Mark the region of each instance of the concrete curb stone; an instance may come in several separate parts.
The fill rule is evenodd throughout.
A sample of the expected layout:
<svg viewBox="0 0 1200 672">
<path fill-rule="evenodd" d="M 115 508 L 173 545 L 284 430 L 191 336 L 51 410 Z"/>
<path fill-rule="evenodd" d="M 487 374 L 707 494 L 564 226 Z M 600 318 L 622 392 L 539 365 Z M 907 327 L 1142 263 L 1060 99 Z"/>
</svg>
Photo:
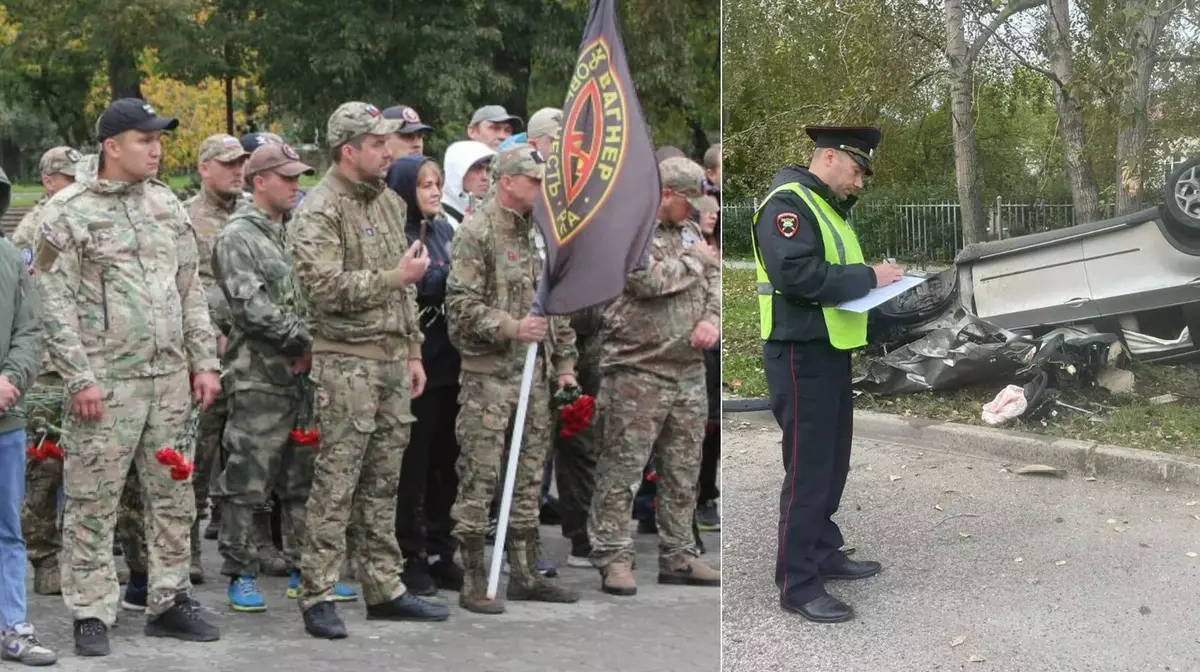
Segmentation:
<svg viewBox="0 0 1200 672">
<path fill-rule="evenodd" d="M 1025 433 L 1021 432 L 858 410 L 855 414 L 855 436 L 859 438 L 953 452 L 981 454 L 1003 458 L 1015 464 L 1045 464 L 1088 477 L 1119 477 L 1169 484 L 1200 486 L 1200 459 L 1126 447 Z M 774 427 L 776 423 L 769 410 L 735 414 L 725 414 L 726 418 Z"/>
</svg>

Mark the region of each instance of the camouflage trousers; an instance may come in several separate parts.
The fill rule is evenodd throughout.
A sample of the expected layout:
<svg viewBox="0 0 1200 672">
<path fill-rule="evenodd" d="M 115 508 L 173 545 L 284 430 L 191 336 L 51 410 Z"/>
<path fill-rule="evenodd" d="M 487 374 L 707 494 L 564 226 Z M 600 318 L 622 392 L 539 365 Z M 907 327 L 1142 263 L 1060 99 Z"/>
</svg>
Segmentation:
<svg viewBox="0 0 1200 672">
<path fill-rule="evenodd" d="M 304 612 L 322 600 L 329 600 L 349 548 L 357 556 L 351 559 L 362 585 L 364 600 L 368 605 L 385 603 L 407 592 L 400 578 L 402 559 L 394 530 L 396 495 L 403 455 L 415 417 L 411 413 L 411 384 L 406 360 L 381 361 L 340 354 L 314 353 L 310 377 L 316 386 L 314 407 L 321 440 L 315 460 L 311 490 L 307 505 L 302 556 L 299 607 Z"/>
<path fill-rule="evenodd" d="M 651 374 L 611 369 L 604 374 L 597 403 L 600 425 L 599 455 L 596 470 L 596 485 L 589 516 L 588 531 L 592 547 L 591 559 L 596 566 L 602 567 L 621 557 L 632 558 L 634 547 L 629 531 L 633 502 L 633 490 L 641 481 L 644 468 L 651 454 L 656 455 L 658 479 L 657 519 L 660 559 L 671 560 L 681 554 L 699 555 L 692 531 L 703 436 L 707 414 L 706 387 L 702 372 L 694 378 L 671 380 Z"/>
<path fill-rule="evenodd" d="M 61 542 L 58 517 L 58 494 L 63 481 L 63 468 L 61 460 L 49 457 L 38 461 L 26 456 L 26 468 L 25 499 L 22 506 L 22 531 L 25 539 L 28 559 L 34 567 L 52 567 L 57 565 Z M 45 424 L 55 422 L 50 409 L 32 408 L 26 431 L 29 444 L 39 444 Z M 29 394 L 45 398 L 53 396 L 56 390 L 62 390 L 62 379 L 56 375 L 42 375 L 38 379 Z M 52 432 L 47 440 L 59 441 Z"/>
<path fill-rule="evenodd" d="M 75 620 L 97 618 L 111 627 L 116 621 L 119 591 L 111 549 L 119 499 L 127 494 L 126 479 L 131 469 L 136 469 L 144 497 L 148 558 L 149 590 L 147 613 L 153 617 L 171 608 L 176 593 L 189 590 L 189 530 L 195 514 L 191 482 L 171 480 L 170 469 L 158 463 L 154 453 L 165 446 L 174 446 L 187 418 L 191 397 L 187 371 L 147 378 L 102 380 L 98 383 L 105 394 L 103 418 L 98 422 L 83 422 L 69 414 L 64 422 L 65 442 L 64 488 L 66 497 L 63 527 L 63 594 Z M 180 453 L 191 459 L 190 447 L 179 446 Z"/>
<path fill-rule="evenodd" d="M 207 508 L 210 491 L 210 487 L 213 483 L 215 474 L 220 472 L 220 461 L 223 437 L 229 413 L 229 399 L 227 394 L 223 394 L 200 416 L 195 451 L 195 471 L 193 477 L 193 488 L 197 518 L 194 528 L 193 539 L 199 539 L 199 520 L 203 511 Z M 192 548 L 193 555 L 198 557 L 200 548 Z"/>
<path fill-rule="evenodd" d="M 300 551 L 295 541 L 305 536 L 305 505 L 312 485 L 315 446 L 304 446 L 292 442 L 289 435 L 296 425 L 302 406 L 298 388 L 292 396 L 252 389 L 234 391 L 229 400 L 229 415 L 223 438 L 227 458 L 216 484 L 214 493 L 222 508 L 219 549 L 224 561 L 221 572 L 229 577 L 259 575 L 259 558 L 253 516 L 274 489 L 280 500 L 283 529 L 284 555 L 290 567 L 299 568 Z"/>
<path fill-rule="evenodd" d="M 513 422 L 520 391 L 521 377 L 500 377 L 463 371 L 461 379 L 460 406 L 456 430 L 461 450 L 457 466 L 459 481 L 458 496 L 452 509 L 452 517 L 455 521 L 454 534 L 459 541 L 483 537 L 487 531 L 490 506 L 506 461 L 508 450 L 506 431 Z M 544 384 L 544 362 L 539 360 L 537 376 L 532 386 L 514 488 L 509 527 L 513 530 L 537 529 L 539 514 L 539 499 L 545 465 L 551 445 L 550 430 L 549 387 Z"/>
</svg>

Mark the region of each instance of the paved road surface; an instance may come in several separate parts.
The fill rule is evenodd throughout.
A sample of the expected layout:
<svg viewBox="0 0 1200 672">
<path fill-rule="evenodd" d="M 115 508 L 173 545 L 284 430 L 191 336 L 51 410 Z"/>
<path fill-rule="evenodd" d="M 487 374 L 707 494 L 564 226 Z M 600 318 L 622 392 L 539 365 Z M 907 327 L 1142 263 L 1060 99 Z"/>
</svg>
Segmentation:
<svg viewBox="0 0 1200 672">
<path fill-rule="evenodd" d="M 838 518 L 855 558 L 882 560 L 885 572 L 866 581 L 830 583 L 830 592 L 854 605 L 858 619 L 841 625 L 816 625 L 780 610 L 773 575 L 782 471 L 778 428 L 726 420 L 723 467 L 724 525 L 723 669 L 729 672 L 766 672 L 774 670 L 924 672 L 939 670 L 1002 670 L 1016 672 L 1200 670 L 1200 558 L 1186 555 L 1200 552 L 1200 493 L 1138 482 L 1090 481 L 1075 473 L 1063 479 L 1012 475 L 998 460 L 864 440 L 856 441 L 850 479 Z"/>
<path fill-rule="evenodd" d="M 234 614 L 225 607 L 224 586 L 216 573 L 220 565 L 214 542 L 205 542 L 204 554 L 210 581 L 198 589 L 198 597 L 222 630 L 222 640 L 207 645 L 143 637 L 141 615 L 125 611 L 112 633 L 113 655 L 98 659 L 76 658 L 72 652 L 71 621 L 60 598 L 31 595 L 30 615 L 41 632 L 42 640 L 60 653 L 59 669 L 65 672 L 207 672 L 240 670 L 244 672 L 407 671 L 482 672 L 588 671 L 661 672 L 669 670 L 713 672 L 719 669 L 719 590 L 711 588 L 661 587 L 655 583 L 657 568 L 654 537 L 637 536 L 639 596 L 621 599 L 600 593 L 597 572 L 560 566 L 560 578 L 581 591 L 582 600 L 574 605 L 511 603 L 503 616 L 472 615 L 457 607 L 457 593 L 442 594 L 453 606 L 450 620 L 441 624 L 367 622 L 361 602 L 339 606 L 352 636 L 333 642 L 317 640 L 305 635 L 297 606 L 283 596 L 287 579 L 265 577 L 269 612 L 262 614 Z M 562 564 L 569 548 L 556 527 L 541 528 L 549 557 Z M 719 565 L 718 535 L 705 535 L 709 561 Z"/>
</svg>

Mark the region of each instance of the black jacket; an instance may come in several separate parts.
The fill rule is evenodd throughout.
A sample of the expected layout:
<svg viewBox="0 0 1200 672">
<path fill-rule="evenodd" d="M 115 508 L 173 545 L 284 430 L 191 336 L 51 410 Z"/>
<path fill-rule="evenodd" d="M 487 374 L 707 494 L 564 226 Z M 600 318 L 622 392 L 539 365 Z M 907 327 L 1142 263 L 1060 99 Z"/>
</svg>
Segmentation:
<svg viewBox="0 0 1200 672">
<path fill-rule="evenodd" d="M 816 216 L 799 197 L 790 191 L 783 191 L 772 197 L 761 209 L 757 222 L 755 235 L 768 278 L 777 292 L 773 299 L 773 322 L 770 341 L 806 341 L 829 340 L 821 307 L 865 296 L 876 284 L 873 268 L 864 264 L 840 265 L 826 263 L 824 247 Z M 852 197 L 843 202 L 835 198 L 828 186 L 803 166 L 792 165 L 782 169 L 775 177 L 768 192 L 784 184 L 799 182 L 827 201 L 846 219 L 856 199 Z M 796 215 L 798 226 L 792 236 L 786 236 L 779 225 L 781 216 Z"/>
<path fill-rule="evenodd" d="M 420 157 L 404 157 L 394 162 L 388 171 L 387 184 L 404 199 L 407 205 L 406 237 L 410 244 L 421 237 L 423 226 L 425 235 L 424 244 L 430 263 L 417 289 L 417 301 L 424 340 L 422 347 L 422 359 L 427 377 L 426 390 L 458 385 L 461 362 L 460 355 L 450 342 L 444 308 L 444 304 L 450 259 L 449 252 L 454 230 L 447 220 L 440 215 L 429 219 L 422 217 L 416 202 L 416 180 L 421 164 L 433 160 Z"/>
</svg>

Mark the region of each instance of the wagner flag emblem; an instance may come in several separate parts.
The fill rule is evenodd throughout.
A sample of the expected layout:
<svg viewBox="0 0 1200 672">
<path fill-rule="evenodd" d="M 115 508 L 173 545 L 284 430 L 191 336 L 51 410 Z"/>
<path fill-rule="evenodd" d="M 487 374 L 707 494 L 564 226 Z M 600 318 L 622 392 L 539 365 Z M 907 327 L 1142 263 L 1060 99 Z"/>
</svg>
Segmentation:
<svg viewBox="0 0 1200 672">
<path fill-rule="evenodd" d="M 547 272 L 540 286 L 541 306 L 547 315 L 566 314 L 613 299 L 623 293 L 626 275 L 642 264 L 656 224 L 660 195 L 659 173 L 650 138 L 629 72 L 623 43 L 618 30 L 613 0 L 593 0 L 580 51 L 571 77 L 563 109 L 562 128 L 547 159 L 541 199 L 535 203 L 534 216 L 547 246 Z"/>
</svg>

